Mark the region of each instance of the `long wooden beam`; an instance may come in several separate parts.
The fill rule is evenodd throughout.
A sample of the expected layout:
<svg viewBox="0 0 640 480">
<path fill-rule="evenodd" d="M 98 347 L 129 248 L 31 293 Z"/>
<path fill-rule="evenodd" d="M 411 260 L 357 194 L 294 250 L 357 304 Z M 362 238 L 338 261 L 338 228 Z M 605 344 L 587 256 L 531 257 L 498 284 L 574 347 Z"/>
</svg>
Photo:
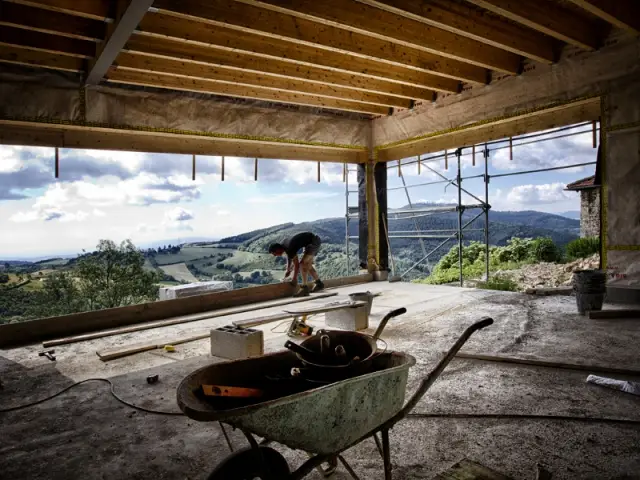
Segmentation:
<svg viewBox="0 0 640 480">
<path fill-rule="evenodd" d="M 537 112 L 528 113 L 489 123 L 481 123 L 477 125 L 471 125 L 467 128 L 453 131 L 440 133 L 436 132 L 402 143 L 401 141 L 387 147 L 383 146 L 377 149 L 377 161 L 392 161 L 424 154 L 478 144 L 488 141 L 503 139 L 513 136 L 542 131 L 548 129 L 598 119 L 601 114 L 600 98 L 594 98 L 571 104 L 553 107 Z"/>
<path fill-rule="evenodd" d="M 594 50 L 598 48 L 599 44 L 595 28 L 589 22 L 563 7 L 559 3 L 548 0 L 466 0 L 469 2 L 516 22 L 565 42 L 587 50 Z"/>
<path fill-rule="evenodd" d="M 147 37 L 138 35 L 131 38 L 125 47 L 126 51 L 142 56 L 156 57 L 166 59 L 177 59 L 202 65 L 223 67 L 237 70 L 239 75 L 245 72 L 268 74 L 285 78 L 304 80 L 324 85 L 338 86 L 375 93 L 429 101 L 433 100 L 433 91 L 425 88 L 410 86 L 374 79 L 352 75 L 345 73 L 316 67 L 293 65 L 284 61 L 279 61 L 252 55 L 242 55 L 226 50 L 213 49 L 198 45 L 189 45 L 160 38 Z"/>
<path fill-rule="evenodd" d="M 168 75 L 153 73 L 138 72 L 115 69 L 108 73 L 107 78 L 108 82 L 145 86 L 184 91 L 201 92 L 216 95 L 262 100 L 287 104 L 311 106 L 343 111 L 348 111 L 374 115 L 386 115 L 390 113 L 390 109 L 386 107 L 350 101 L 305 94 L 285 92 L 269 89 L 242 85 L 226 84 L 209 80 L 179 77 L 169 74 Z"/>
<path fill-rule="evenodd" d="M 206 136 L 95 127 L 0 120 L 0 144 L 72 148 L 183 154 L 214 155 L 276 159 L 346 163 L 352 164 L 365 162 L 367 158 L 366 149 L 344 148 L 294 144 L 296 143 L 210 137 Z"/>
<path fill-rule="evenodd" d="M 110 19 L 110 8 L 111 0 L 2 0 L 6 3 L 14 3 L 33 6 L 51 11 L 92 19 L 104 21 Z"/>
<path fill-rule="evenodd" d="M 164 74 L 171 74 L 180 77 L 211 80 L 227 84 L 257 86 L 279 91 L 305 93 L 324 97 L 355 101 L 377 105 L 391 107 L 410 108 L 412 104 L 411 100 L 392 96 L 360 91 L 336 86 L 332 86 L 251 72 L 243 72 L 222 67 L 211 66 L 169 59 L 137 55 L 123 51 L 116 60 L 118 70 L 128 70 Z"/>
<path fill-rule="evenodd" d="M 3 26 L 0 30 L 0 44 L 8 46 L 15 46 L 29 49 L 81 58 L 91 58 L 95 54 L 96 44 L 93 42 L 69 38 L 38 32 L 30 31 L 15 27 Z"/>
<path fill-rule="evenodd" d="M 640 34 L 640 3 L 636 0 L 570 0 L 571 2 L 611 24 L 623 29 L 629 30 L 635 34 Z"/>
<path fill-rule="evenodd" d="M 437 28 L 429 26 L 411 19 L 352 0 L 266 0 L 237 0 L 243 3 L 269 9 L 277 13 L 285 14 L 330 26 L 336 26 L 350 31 L 413 48 L 505 73 L 516 74 L 520 72 L 521 60 L 519 56 L 480 42 Z"/>
<path fill-rule="evenodd" d="M 83 18 L 45 10 L 38 8 L 17 4 L 8 3 L 4 3 L 0 11 L 0 25 L 9 26 L 47 33 L 65 36 L 82 40 L 99 41 L 104 38 L 105 28 L 105 23 L 100 21 Z"/>
<path fill-rule="evenodd" d="M 90 85 L 99 83 L 120 52 L 131 35 L 151 6 L 154 0 L 129 0 L 127 4 L 122 0 L 117 2 L 119 6 L 115 22 L 114 24 L 109 26 L 107 38 L 99 45 L 94 59 L 90 63 L 86 80 L 86 83 Z"/>
<path fill-rule="evenodd" d="M 64 71 L 79 72 L 83 70 L 83 60 L 79 58 L 75 58 L 51 53 L 0 45 L 0 62 L 16 64 Z"/>
<path fill-rule="evenodd" d="M 319 48 L 247 32 L 240 32 L 226 27 L 204 28 L 201 23 L 160 13 L 149 12 L 142 21 L 137 32 L 139 34 L 171 39 L 175 41 L 200 44 L 237 53 L 246 53 L 270 59 L 280 60 L 292 63 L 291 69 L 295 70 L 298 65 L 326 68 L 340 72 L 379 80 L 392 81 L 405 85 L 422 87 L 445 92 L 457 93 L 460 89 L 460 82 L 455 79 L 429 73 L 427 69 L 422 70 L 383 63 L 368 59 L 325 50 Z M 473 74 L 469 80 L 478 79 Z M 443 64 L 443 70 L 449 68 Z M 418 98 L 410 94 L 409 98 Z M 485 79 L 484 72 L 480 78 Z"/>
<path fill-rule="evenodd" d="M 450 77 L 481 83 L 487 83 L 487 70 L 467 63 L 432 54 L 416 48 L 408 47 L 384 40 L 288 15 L 244 4 L 231 0 L 183 0 L 176 2 L 169 0 L 156 0 L 153 6 L 163 13 L 212 25 L 227 27 L 238 31 L 252 33 L 322 49 L 374 60 L 393 65 L 428 70 L 435 74 L 443 74 Z M 209 28 L 203 25 L 203 29 Z"/>
<path fill-rule="evenodd" d="M 361 2 L 413 20 L 482 42 L 543 63 L 553 63 L 555 59 L 553 42 L 552 38 L 528 28 L 523 28 L 480 9 L 461 3 L 442 0 L 431 0 L 427 2 L 420 0 L 360 0 Z"/>
</svg>

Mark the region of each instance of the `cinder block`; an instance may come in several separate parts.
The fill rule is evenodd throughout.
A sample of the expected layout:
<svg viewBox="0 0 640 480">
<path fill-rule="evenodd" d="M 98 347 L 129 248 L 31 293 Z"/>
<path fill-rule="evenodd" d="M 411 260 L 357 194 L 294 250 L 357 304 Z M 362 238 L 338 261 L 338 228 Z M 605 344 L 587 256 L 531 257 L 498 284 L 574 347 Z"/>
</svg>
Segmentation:
<svg viewBox="0 0 640 480">
<path fill-rule="evenodd" d="M 263 331 L 249 328 L 242 328 L 231 325 L 227 325 L 211 330 L 210 335 L 212 356 L 220 357 L 230 359 L 239 359 L 252 357 L 262 355 L 264 350 Z"/>
<path fill-rule="evenodd" d="M 367 311 L 367 305 L 353 308 L 347 308 L 339 310 L 331 311 L 325 313 L 325 323 L 327 327 L 336 328 L 347 330 L 355 331 L 367 329 L 369 325 L 369 317 Z"/>
</svg>

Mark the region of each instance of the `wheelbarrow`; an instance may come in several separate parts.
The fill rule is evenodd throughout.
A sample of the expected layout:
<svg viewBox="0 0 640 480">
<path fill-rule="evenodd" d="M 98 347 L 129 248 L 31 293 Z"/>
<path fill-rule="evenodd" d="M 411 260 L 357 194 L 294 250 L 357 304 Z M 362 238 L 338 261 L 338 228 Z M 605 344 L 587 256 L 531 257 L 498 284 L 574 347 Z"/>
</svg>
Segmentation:
<svg viewBox="0 0 640 480">
<path fill-rule="evenodd" d="M 383 459 L 385 480 L 392 480 L 389 437 L 389 430 L 412 410 L 463 345 L 474 332 L 492 324 L 492 318 L 483 318 L 466 329 L 456 342 L 428 375 L 424 377 L 410 399 L 404 404 L 409 368 L 415 365 L 415 358 L 405 353 L 388 351 L 375 357 L 369 373 L 328 384 L 321 384 L 305 390 L 235 408 L 221 408 L 195 393 L 199 384 L 229 384 L 240 378 L 255 381 L 274 372 L 299 366 L 299 360 L 292 351 L 284 351 L 257 357 L 211 365 L 197 370 L 184 378 L 177 390 L 178 405 L 187 416 L 198 421 L 214 421 L 223 422 L 241 430 L 251 446 L 235 452 L 222 461 L 209 476 L 209 480 L 301 480 L 317 468 L 328 476 L 340 462 L 355 480 L 359 478 L 341 454 L 346 450 L 368 438 L 373 438 Z M 274 441 L 290 448 L 306 451 L 310 458 L 292 472 L 283 456 L 267 445 Z M 333 468 L 322 470 L 321 466 L 327 463 Z M 263 439 L 259 444 L 254 435 Z"/>
</svg>

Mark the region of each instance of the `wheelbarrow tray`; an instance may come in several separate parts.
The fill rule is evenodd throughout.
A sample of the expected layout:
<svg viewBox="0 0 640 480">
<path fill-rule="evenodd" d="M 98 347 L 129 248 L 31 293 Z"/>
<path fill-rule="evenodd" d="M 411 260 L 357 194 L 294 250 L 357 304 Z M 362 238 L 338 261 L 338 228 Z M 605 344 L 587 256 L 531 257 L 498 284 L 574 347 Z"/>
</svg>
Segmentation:
<svg viewBox="0 0 640 480">
<path fill-rule="evenodd" d="M 373 372 L 290 395 L 246 406 L 224 410 L 217 409 L 213 404 L 195 394 L 194 390 L 202 384 L 232 385 L 240 383 L 249 385 L 254 381 L 272 372 L 299 366 L 299 361 L 293 352 L 284 351 L 252 358 L 214 364 L 198 369 L 183 379 L 177 390 L 178 405 L 187 416 L 198 421 L 221 421 L 292 448 L 319 454 L 330 454 L 343 450 L 399 412 L 403 408 L 409 368 L 415 364 L 415 357 L 399 352 L 387 352 L 376 357 L 372 363 Z"/>
</svg>

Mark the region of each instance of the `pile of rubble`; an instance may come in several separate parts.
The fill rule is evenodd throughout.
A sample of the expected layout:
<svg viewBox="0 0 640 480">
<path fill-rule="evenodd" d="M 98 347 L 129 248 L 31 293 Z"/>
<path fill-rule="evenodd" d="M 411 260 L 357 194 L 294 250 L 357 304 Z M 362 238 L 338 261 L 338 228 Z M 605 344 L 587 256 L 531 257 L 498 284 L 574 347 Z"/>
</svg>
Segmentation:
<svg viewBox="0 0 640 480">
<path fill-rule="evenodd" d="M 592 256 L 565 264 L 547 263 L 541 263 L 522 266 L 520 269 L 514 270 L 497 271 L 492 274 L 510 278 L 518 284 L 518 290 L 521 291 L 532 288 L 548 288 L 566 286 L 571 286 L 573 272 L 586 269 L 595 269 L 599 268 L 599 253 Z"/>
</svg>

